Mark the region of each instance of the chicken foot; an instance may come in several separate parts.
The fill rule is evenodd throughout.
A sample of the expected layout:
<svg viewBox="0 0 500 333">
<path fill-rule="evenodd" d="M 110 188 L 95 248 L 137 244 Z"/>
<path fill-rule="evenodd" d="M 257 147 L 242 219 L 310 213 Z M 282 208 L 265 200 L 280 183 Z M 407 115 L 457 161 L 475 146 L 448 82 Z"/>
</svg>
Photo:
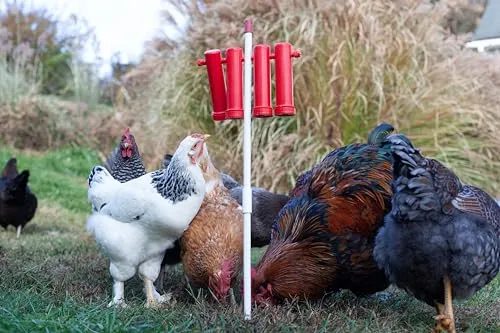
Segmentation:
<svg viewBox="0 0 500 333">
<path fill-rule="evenodd" d="M 160 306 L 160 304 L 168 302 L 172 300 L 172 295 L 173 294 L 169 293 L 162 295 L 158 292 L 154 286 L 153 282 L 154 281 L 147 278 L 148 277 L 143 277 L 143 279 L 145 290 L 146 297 L 147 301 L 146 302 L 145 307 L 152 308 L 156 308 Z"/>
<path fill-rule="evenodd" d="M 128 305 L 125 303 L 124 296 L 124 282 L 115 280 L 113 284 L 113 299 L 108 303 L 108 307 L 116 306 L 117 307 L 125 307 Z"/>
<path fill-rule="evenodd" d="M 438 321 L 432 333 L 439 333 L 443 330 L 449 333 L 456 333 L 455 329 L 452 299 L 452 287 L 451 282 L 448 276 L 445 276 L 443 280 L 444 284 L 444 297 L 445 303 L 444 305 L 437 303 L 436 306 L 438 314 L 434 319 Z"/>
</svg>

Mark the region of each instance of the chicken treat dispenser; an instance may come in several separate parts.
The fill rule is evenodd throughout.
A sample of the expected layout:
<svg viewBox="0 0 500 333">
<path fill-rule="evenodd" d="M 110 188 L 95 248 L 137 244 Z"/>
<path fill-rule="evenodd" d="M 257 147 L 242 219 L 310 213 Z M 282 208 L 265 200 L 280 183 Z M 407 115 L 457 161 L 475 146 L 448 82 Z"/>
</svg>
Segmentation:
<svg viewBox="0 0 500 333">
<path fill-rule="evenodd" d="M 296 114 L 293 97 L 293 91 L 292 58 L 298 58 L 302 54 L 297 50 L 293 51 L 290 43 L 283 42 L 274 44 L 274 55 L 269 45 L 262 44 L 256 45 L 253 49 L 253 55 L 251 59 L 253 63 L 254 95 L 254 104 L 252 116 L 258 118 L 273 117 L 273 108 L 271 104 L 271 59 L 275 62 L 275 100 L 274 116 L 291 116 Z M 222 58 L 221 51 L 217 49 L 204 52 L 205 58 L 197 61 L 198 66 L 207 66 L 207 70 L 210 88 L 213 111 L 212 115 L 213 121 L 222 121 L 228 119 L 244 119 L 243 102 L 243 66 L 244 60 L 242 48 L 232 47 L 225 50 L 226 58 Z M 224 77 L 223 64 L 226 64 L 226 83 Z"/>
<path fill-rule="evenodd" d="M 197 61 L 198 66 L 206 65 L 210 89 L 213 110 L 212 117 L 214 121 L 220 121 L 232 119 L 243 119 L 243 194 L 242 201 L 244 230 L 243 241 L 243 299 L 245 320 L 251 319 L 251 227 L 252 201 L 251 176 L 251 161 L 252 135 L 251 126 L 252 116 L 258 118 L 273 117 L 273 108 L 271 104 L 271 60 L 275 60 L 275 75 L 276 99 L 274 111 L 274 116 L 295 116 L 293 93 L 292 58 L 300 57 L 300 51 L 293 51 L 290 43 L 276 43 L 272 54 L 270 45 L 256 45 L 252 50 L 252 43 L 253 25 L 251 20 L 245 20 L 244 25 L 244 48 L 232 47 L 225 51 L 226 58 L 222 58 L 220 49 L 205 51 L 205 58 Z M 254 100 L 254 106 L 252 111 L 252 76 L 254 80 L 253 96 Z M 226 82 L 224 78 L 223 63 L 226 65 Z"/>
</svg>

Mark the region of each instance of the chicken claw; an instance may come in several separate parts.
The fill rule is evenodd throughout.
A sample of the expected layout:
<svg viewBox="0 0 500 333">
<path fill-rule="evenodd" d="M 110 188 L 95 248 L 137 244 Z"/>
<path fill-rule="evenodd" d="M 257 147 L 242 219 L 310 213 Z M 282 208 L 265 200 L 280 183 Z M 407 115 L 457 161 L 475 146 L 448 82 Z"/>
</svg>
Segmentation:
<svg viewBox="0 0 500 333">
<path fill-rule="evenodd" d="M 432 331 L 432 333 L 441 333 L 443 330 L 449 333 L 453 333 L 457 332 L 455 330 L 452 316 L 445 314 L 441 314 L 434 317 L 437 322 L 436 325 Z"/>
<path fill-rule="evenodd" d="M 128 306 L 128 304 L 123 300 L 125 299 L 117 299 L 119 300 L 114 299 L 108 303 L 107 307 L 125 308 L 129 307 Z"/>
<path fill-rule="evenodd" d="M 163 294 L 164 295 L 159 294 L 155 289 L 153 289 L 154 297 L 158 303 L 162 304 L 165 303 L 175 302 L 175 300 L 174 300 L 171 292 Z"/>
</svg>

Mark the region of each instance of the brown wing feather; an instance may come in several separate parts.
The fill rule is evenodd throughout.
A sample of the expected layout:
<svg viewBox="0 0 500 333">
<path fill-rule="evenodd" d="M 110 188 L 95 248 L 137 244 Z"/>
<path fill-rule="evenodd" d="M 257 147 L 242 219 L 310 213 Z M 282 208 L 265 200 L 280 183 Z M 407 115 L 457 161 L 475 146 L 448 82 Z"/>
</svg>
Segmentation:
<svg viewBox="0 0 500 333">
<path fill-rule="evenodd" d="M 390 185 L 392 178 L 390 161 L 383 161 L 375 167 L 368 170 L 352 170 L 342 173 L 335 170 L 324 172 L 318 177 L 314 179 L 314 186 L 320 189 L 318 195 L 320 199 L 328 204 L 329 224 L 329 229 L 334 233 L 339 233 L 347 231 L 352 231 L 367 236 L 372 235 L 378 228 L 389 208 L 392 193 Z"/>
<path fill-rule="evenodd" d="M 464 185 L 456 197 L 452 201 L 452 205 L 457 209 L 463 212 L 474 214 L 483 218 L 496 227 L 497 232 L 500 232 L 500 208 L 493 198 L 488 194 L 479 188 L 469 185 Z"/>
</svg>

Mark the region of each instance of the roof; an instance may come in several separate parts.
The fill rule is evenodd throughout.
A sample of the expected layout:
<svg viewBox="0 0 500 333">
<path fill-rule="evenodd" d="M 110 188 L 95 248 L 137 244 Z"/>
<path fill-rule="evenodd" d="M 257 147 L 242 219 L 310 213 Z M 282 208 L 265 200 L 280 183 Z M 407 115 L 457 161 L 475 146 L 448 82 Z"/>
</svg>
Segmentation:
<svg viewBox="0 0 500 333">
<path fill-rule="evenodd" d="M 472 40 L 479 40 L 495 38 L 500 38 L 500 0 L 489 0 L 483 15 L 478 26 L 475 31 Z"/>
</svg>

